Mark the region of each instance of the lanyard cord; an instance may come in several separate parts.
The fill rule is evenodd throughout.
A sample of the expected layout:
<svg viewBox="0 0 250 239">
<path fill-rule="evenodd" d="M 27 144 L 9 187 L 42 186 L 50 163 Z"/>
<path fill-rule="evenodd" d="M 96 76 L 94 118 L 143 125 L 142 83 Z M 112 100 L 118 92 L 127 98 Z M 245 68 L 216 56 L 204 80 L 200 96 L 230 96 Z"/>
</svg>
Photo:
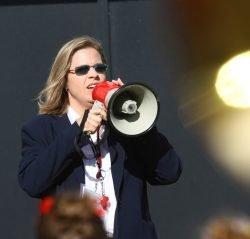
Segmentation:
<svg viewBox="0 0 250 239">
<path fill-rule="evenodd" d="M 75 137 L 74 141 L 74 145 L 77 152 L 81 157 L 86 158 L 86 157 L 82 151 L 79 145 L 80 145 L 80 140 L 82 135 L 86 133 L 83 131 L 83 127 L 86 121 L 88 116 L 89 110 L 85 110 L 82 120 L 79 127 L 80 127 L 80 133 Z"/>
<path fill-rule="evenodd" d="M 81 132 L 75 137 L 74 143 L 76 150 L 81 157 L 86 158 L 79 145 L 81 137 L 84 133 L 87 136 L 96 159 L 96 163 L 98 167 L 98 171 L 96 175 L 95 191 L 96 190 L 97 192 L 97 182 L 100 182 L 101 184 L 102 197 L 99 199 L 100 203 L 100 204 L 104 210 L 107 210 L 108 207 L 110 207 L 109 197 L 105 195 L 104 187 L 103 182 L 104 178 L 101 171 L 102 167 L 102 159 L 100 147 L 100 137 L 99 133 L 100 127 L 97 128 L 97 142 L 95 145 L 90 135 L 88 135 L 83 131 L 83 127 L 86 121 L 88 116 L 89 110 L 84 111 L 84 115 L 80 125 Z M 107 128 L 106 130 L 106 138 L 107 136 Z"/>
<path fill-rule="evenodd" d="M 100 142 L 99 131 L 100 127 L 98 127 L 97 130 L 97 142 L 98 143 L 94 144 L 92 138 L 89 136 L 88 135 L 91 145 L 92 149 L 94 153 L 96 159 L 96 163 L 98 168 L 98 171 L 96 175 L 96 179 L 102 181 L 104 178 L 101 171 L 102 165 L 102 159 L 100 146 Z"/>
<path fill-rule="evenodd" d="M 75 148 L 78 154 L 82 157 L 86 159 L 86 157 L 80 147 L 80 140 L 83 134 L 88 137 L 89 142 L 93 151 L 94 155 L 96 159 L 96 163 L 98 168 L 98 171 L 96 175 L 96 179 L 101 182 L 104 178 L 101 171 L 102 167 L 102 159 L 100 145 L 100 135 L 99 131 L 100 127 L 97 128 L 97 143 L 95 144 L 90 136 L 91 135 L 85 134 L 87 133 L 83 131 L 83 128 L 87 119 L 89 111 L 90 110 L 85 110 L 84 115 L 80 124 L 80 127 L 81 131 L 75 138 L 74 142 Z M 108 131 L 106 126 L 104 138 L 107 137 Z"/>
</svg>

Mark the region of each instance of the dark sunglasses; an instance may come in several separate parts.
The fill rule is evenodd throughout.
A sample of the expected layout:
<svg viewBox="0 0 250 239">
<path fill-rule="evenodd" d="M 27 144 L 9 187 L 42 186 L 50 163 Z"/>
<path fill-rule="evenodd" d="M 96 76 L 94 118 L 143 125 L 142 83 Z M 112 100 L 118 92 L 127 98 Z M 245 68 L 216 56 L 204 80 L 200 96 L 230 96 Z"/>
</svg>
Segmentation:
<svg viewBox="0 0 250 239">
<path fill-rule="evenodd" d="M 108 65 L 102 63 L 98 63 L 92 66 L 86 65 L 84 65 L 80 66 L 75 68 L 75 70 L 69 70 L 69 72 L 75 74 L 79 76 L 87 74 L 91 67 L 93 67 L 94 68 L 96 72 L 101 74 L 106 72 L 108 67 Z"/>
</svg>

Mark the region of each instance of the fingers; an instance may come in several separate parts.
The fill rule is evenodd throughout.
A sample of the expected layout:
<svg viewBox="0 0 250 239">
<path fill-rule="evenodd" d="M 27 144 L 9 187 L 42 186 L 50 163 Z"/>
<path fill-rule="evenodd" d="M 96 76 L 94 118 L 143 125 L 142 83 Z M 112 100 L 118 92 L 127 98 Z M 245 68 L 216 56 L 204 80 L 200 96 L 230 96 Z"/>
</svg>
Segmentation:
<svg viewBox="0 0 250 239">
<path fill-rule="evenodd" d="M 107 116 L 107 110 L 103 107 L 104 108 L 92 109 L 90 111 L 89 116 L 90 118 L 99 122 L 100 120 L 103 121 L 101 120 L 106 120 Z"/>
<path fill-rule="evenodd" d="M 123 81 L 119 78 L 116 79 L 118 80 L 113 80 L 111 81 L 119 86 L 123 86 L 124 85 Z"/>
<path fill-rule="evenodd" d="M 91 110 L 91 113 L 99 115 L 101 115 L 103 120 L 107 120 L 107 110 L 104 105 L 104 104 L 98 101 L 95 101 L 95 102 Z"/>
<path fill-rule="evenodd" d="M 92 133 L 95 133 L 98 128 L 102 123 L 103 120 L 107 120 L 107 113 L 105 108 L 99 108 L 95 109 L 91 109 L 90 111 L 87 119 L 84 126 L 84 131 Z"/>
</svg>

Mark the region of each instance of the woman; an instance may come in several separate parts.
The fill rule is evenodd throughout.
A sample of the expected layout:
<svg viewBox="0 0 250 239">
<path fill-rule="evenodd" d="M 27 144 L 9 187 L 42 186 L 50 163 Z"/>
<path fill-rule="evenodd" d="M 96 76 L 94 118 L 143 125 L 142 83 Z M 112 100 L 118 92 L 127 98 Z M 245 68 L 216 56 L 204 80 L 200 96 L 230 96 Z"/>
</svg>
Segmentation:
<svg viewBox="0 0 250 239">
<path fill-rule="evenodd" d="M 69 191 L 87 192 L 97 199 L 105 213 L 103 218 L 108 236 L 118 239 L 129 238 L 153 239 L 157 238 L 154 227 L 150 218 L 147 196 L 147 183 L 158 185 L 169 184 L 177 181 L 181 172 L 181 161 L 165 137 L 159 133 L 155 127 L 145 135 L 130 139 L 117 134 L 110 129 L 109 135 L 105 136 L 108 131 L 105 123 L 107 116 L 105 107 L 93 107 L 92 91 L 95 85 L 106 80 L 106 74 L 107 66 L 101 45 L 98 41 L 88 36 L 83 36 L 66 43 L 61 49 L 55 59 L 45 88 L 41 92 L 39 98 L 39 114 L 22 127 L 22 157 L 19 168 L 19 182 L 21 186 L 30 196 L 40 198 L 55 193 Z M 114 84 L 123 85 L 122 81 L 118 79 Z"/>
</svg>

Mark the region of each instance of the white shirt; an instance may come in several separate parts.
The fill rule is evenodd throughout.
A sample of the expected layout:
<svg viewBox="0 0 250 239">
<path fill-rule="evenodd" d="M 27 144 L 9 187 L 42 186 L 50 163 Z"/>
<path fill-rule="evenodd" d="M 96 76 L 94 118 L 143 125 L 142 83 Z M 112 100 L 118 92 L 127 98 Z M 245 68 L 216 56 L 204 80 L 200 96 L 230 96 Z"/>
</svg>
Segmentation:
<svg viewBox="0 0 250 239">
<path fill-rule="evenodd" d="M 113 181 L 111 169 L 111 160 L 107 142 L 106 139 L 100 146 L 101 153 L 102 157 L 102 175 L 104 176 L 103 185 L 103 190 L 105 195 L 109 197 L 110 206 L 107 210 L 105 214 L 103 219 L 105 228 L 108 233 L 113 234 L 114 226 L 114 221 L 115 213 L 117 202 L 115 194 Z M 92 195 L 98 196 L 102 196 L 102 186 L 100 182 L 96 183 L 96 173 L 98 172 L 98 168 L 96 164 L 96 159 L 90 144 L 89 144 L 82 147 L 81 149 L 86 157 L 87 159 L 84 160 L 85 174 L 85 184 L 81 184 L 81 192 L 82 196 L 85 192 L 87 192 Z M 67 114 L 71 124 L 73 124 L 80 116 L 75 112 L 73 108 L 69 106 Z M 97 140 L 97 133 L 89 135 L 95 144 Z M 100 138 L 102 137 L 105 129 L 101 125 L 100 130 Z"/>
</svg>

